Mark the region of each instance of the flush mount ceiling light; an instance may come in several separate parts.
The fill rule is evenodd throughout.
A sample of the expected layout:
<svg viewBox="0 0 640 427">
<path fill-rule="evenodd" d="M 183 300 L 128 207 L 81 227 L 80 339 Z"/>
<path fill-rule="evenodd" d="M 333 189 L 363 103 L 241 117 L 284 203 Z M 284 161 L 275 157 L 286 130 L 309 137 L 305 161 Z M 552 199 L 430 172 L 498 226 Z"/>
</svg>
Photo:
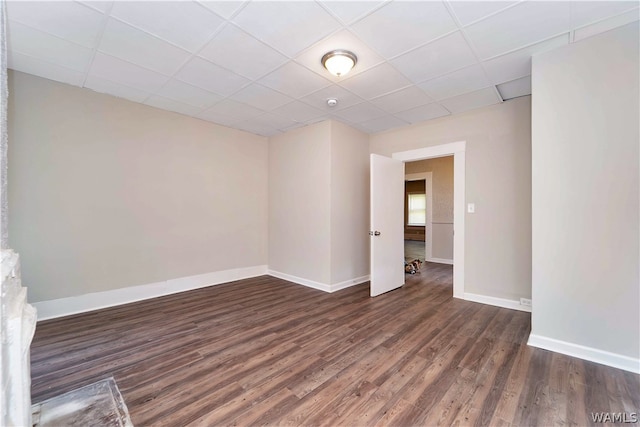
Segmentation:
<svg viewBox="0 0 640 427">
<path fill-rule="evenodd" d="M 334 50 L 327 53 L 322 57 L 321 61 L 324 67 L 332 74 L 338 77 L 344 76 L 356 65 L 357 61 L 356 55 L 349 51 L 345 50 Z"/>
</svg>

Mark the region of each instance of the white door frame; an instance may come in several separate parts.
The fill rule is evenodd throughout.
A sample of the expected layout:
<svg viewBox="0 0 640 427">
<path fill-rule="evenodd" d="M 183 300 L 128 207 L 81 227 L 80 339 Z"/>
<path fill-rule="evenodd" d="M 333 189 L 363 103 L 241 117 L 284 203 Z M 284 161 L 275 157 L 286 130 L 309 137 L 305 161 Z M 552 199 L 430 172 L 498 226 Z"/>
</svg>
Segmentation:
<svg viewBox="0 0 640 427">
<path fill-rule="evenodd" d="M 432 225 L 433 219 L 432 215 L 433 211 L 432 178 L 432 172 L 422 172 L 424 173 L 405 174 L 405 181 L 412 181 L 425 180 L 426 211 L 425 228 L 425 261 L 432 259 Z"/>
<path fill-rule="evenodd" d="M 454 262 L 453 273 L 453 297 L 457 298 L 464 299 L 464 231 L 465 211 L 464 207 L 465 201 L 465 159 L 466 141 L 461 141 L 418 149 L 393 153 L 392 158 L 406 162 L 442 157 L 454 155 L 454 251 L 453 258 Z"/>
</svg>

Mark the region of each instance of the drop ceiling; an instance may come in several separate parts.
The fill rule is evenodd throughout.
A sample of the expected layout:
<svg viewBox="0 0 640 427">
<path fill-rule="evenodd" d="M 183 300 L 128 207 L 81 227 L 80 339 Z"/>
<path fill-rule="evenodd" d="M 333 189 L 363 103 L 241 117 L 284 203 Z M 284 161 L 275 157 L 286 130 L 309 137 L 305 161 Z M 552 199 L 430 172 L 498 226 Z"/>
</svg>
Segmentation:
<svg viewBox="0 0 640 427">
<path fill-rule="evenodd" d="M 9 68 L 265 136 L 269 136 L 327 119 L 338 120 L 370 134 L 498 103 L 531 93 L 531 56 L 640 19 L 636 1 L 307 1 L 57 1 L 53 2 L 7 1 Z M 358 64 L 346 77 L 333 77 L 320 65 L 321 56 L 332 49 L 349 49 L 358 56 Z M 336 97 L 339 105 L 330 108 L 325 101 Z"/>
</svg>

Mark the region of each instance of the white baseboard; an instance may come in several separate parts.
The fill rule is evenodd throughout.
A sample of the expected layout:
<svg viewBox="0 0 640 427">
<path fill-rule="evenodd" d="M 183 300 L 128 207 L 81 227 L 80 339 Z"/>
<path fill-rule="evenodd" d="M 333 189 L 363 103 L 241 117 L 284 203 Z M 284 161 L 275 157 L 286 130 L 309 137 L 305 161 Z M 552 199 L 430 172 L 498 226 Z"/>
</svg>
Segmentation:
<svg viewBox="0 0 640 427">
<path fill-rule="evenodd" d="M 298 284 L 329 293 L 335 292 L 343 289 L 363 283 L 369 280 L 369 276 L 363 276 L 334 284 L 327 284 L 318 282 L 303 278 L 272 270 L 268 270 L 267 274 L 285 280 Z"/>
<path fill-rule="evenodd" d="M 345 281 L 337 283 L 330 285 L 330 292 L 334 292 L 369 281 L 371 276 L 367 275 Z"/>
<path fill-rule="evenodd" d="M 96 310 L 176 293 L 258 276 L 267 274 L 267 265 L 256 266 L 232 269 L 168 280 L 160 282 L 117 289 L 33 303 L 38 312 L 38 320 L 46 320 Z"/>
<path fill-rule="evenodd" d="M 428 259 L 425 261 L 429 262 L 445 264 L 452 265 L 454 264 L 453 259 L 449 259 L 435 258 L 432 257 Z"/>
<path fill-rule="evenodd" d="M 539 348 L 571 356 L 635 373 L 640 375 L 640 359 L 626 356 L 590 347 L 580 345 L 533 334 L 529 334 L 528 345 Z"/>
<path fill-rule="evenodd" d="M 462 299 L 469 301 L 481 303 L 495 306 L 510 309 L 528 312 L 531 312 L 531 307 L 527 306 L 521 305 L 519 301 L 488 296 L 470 293 L 464 293 Z"/>
<path fill-rule="evenodd" d="M 302 278 L 284 273 L 272 270 L 268 270 L 267 274 L 272 276 L 278 278 L 285 280 L 308 287 L 326 292 L 331 292 L 330 285 Z"/>
</svg>

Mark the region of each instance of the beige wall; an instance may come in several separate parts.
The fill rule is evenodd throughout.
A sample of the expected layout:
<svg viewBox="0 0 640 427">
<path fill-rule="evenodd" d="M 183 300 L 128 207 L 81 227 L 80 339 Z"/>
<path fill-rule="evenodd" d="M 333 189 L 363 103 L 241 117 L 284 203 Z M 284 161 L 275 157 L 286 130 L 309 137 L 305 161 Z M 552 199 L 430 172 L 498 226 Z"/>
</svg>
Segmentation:
<svg viewBox="0 0 640 427">
<path fill-rule="evenodd" d="M 638 304 L 640 299 L 639 144 L 639 63 L 638 22 L 534 57 L 532 78 L 533 100 L 533 296 L 532 335 L 601 351 L 606 359 L 612 354 L 635 358 L 636 371 L 640 354 L 640 319 Z"/>
<path fill-rule="evenodd" d="M 290 131 L 269 139 L 269 269 L 282 274 L 328 286 L 368 275 L 369 271 L 368 239 L 369 181 L 368 138 L 366 134 L 334 121 L 327 121 Z"/>
<path fill-rule="evenodd" d="M 453 216 L 454 194 L 454 169 L 453 156 L 411 162 L 407 162 L 405 166 L 405 174 L 423 173 L 432 172 L 432 206 L 433 214 L 431 227 L 432 249 L 432 257 L 443 260 L 453 260 Z"/>
<path fill-rule="evenodd" d="M 277 272 L 325 284 L 330 283 L 331 277 L 331 150 L 331 122 L 327 121 L 291 131 L 269 138 L 269 269 Z"/>
<path fill-rule="evenodd" d="M 476 206 L 476 214 L 465 214 L 465 292 L 513 300 L 523 297 L 529 298 L 531 293 L 531 146 L 530 97 L 523 97 L 497 105 L 413 125 L 405 128 L 372 135 L 370 141 L 370 152 L 389 156 L 393 153 L 459 141 L 466 141 L 466 203 L 474 202 Z"/>
<path fill-rule="evenodd" d="M 268 148 L 266 138 L 25 74 L 13 72 L 10 81 L 9 116 L 10 150 L 9 173 L 10 245 L 21 254 L 24 283 L 29 286 L 30 301 L 41 301 L 242 267 L 265 265 L 267 261 L 267 174 Z"/>
<path fill-rule="evenodd" d="M 369 165 L 369 139 L 368 135 L 336 121 L 331 121 L 331 128 L 331 285 L 369 275 Z"/>
</svg>

